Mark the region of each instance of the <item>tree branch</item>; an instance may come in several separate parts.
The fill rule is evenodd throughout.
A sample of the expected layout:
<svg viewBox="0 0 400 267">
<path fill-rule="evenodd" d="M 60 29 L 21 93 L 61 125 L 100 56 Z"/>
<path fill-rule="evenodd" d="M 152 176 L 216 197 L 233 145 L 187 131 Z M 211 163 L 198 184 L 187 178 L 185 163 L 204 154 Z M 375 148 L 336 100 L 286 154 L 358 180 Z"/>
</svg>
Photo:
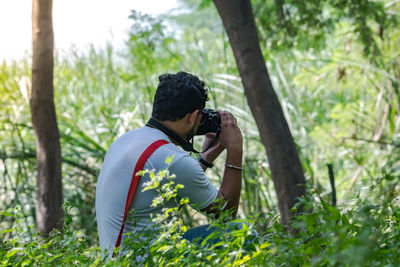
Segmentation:
<svg viewBox="0 0 400 267">
<path fill-rule="evenodd" d="M 26 152 L 16 152 L 12 154 L 7 154 L 1 151 L 0 152 L 0 160 L 9 159 L 15 159 L 24 160 L 29 159 L 36 158 L 36 152 L 31 150 L 32 151 Z M 85 165 L 79 163 L 67 158 L 63 157 L 62 158 L 62 162 L 79 169 L 85 171 L 90 174 L 97 177 L 98 173 L 98 171 L 97 170 Z"/>
</svg>

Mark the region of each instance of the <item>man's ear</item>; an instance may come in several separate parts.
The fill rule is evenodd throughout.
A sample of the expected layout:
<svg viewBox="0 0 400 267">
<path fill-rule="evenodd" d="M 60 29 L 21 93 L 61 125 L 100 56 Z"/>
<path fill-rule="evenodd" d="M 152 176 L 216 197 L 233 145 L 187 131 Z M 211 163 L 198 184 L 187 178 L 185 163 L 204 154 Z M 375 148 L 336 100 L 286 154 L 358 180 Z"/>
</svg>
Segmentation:
<svg viewBox="0 0 400 267">
<path fill-rule="evenodd" d="M 188 121 L 191 125 L 194 124 L 197 118 L 199 111 L 197 108 L 196 110 L 191 113 L 186 114 L 188 115 L 187 121 L 188 119 Z"/>
</svg>

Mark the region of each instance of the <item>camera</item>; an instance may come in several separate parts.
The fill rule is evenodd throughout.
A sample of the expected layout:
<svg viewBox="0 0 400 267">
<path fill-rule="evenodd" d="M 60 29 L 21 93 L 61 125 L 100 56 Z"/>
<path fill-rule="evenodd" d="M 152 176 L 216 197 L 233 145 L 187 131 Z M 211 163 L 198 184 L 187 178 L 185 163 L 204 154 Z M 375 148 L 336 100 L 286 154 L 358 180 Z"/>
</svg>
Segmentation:
<svg viewBox="0 0 400 267">
<path fill-rule="evenodd" d="M 219 113 L 211 109 L 203 109 L 205 110 L 201 111 L 203 115 L 202 119 L 201 119 L 199 127 L 195 135 L 204 135 L 211 132 L 219 134 L 221 130 L 221 122 Z"/>
</svg>

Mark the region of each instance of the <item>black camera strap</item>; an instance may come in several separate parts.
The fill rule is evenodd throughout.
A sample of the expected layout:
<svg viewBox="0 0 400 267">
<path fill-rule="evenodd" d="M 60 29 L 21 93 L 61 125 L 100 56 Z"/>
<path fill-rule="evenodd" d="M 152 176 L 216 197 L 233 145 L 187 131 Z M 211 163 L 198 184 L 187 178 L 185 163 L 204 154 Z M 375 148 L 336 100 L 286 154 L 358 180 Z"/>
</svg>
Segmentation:
<svg viewBox="0 0 400 267">
<path fill-rule="evenodd" d="M 186 151 L 190 152 L 199 153 L 201 153 L 193 148 L 193 143 L 191 143 L 182 137 L 166 126 L 160 122 L 152 118 L 150 118 L 146 125 L 150 127 L 155 128 L 163 132 L 164 133 L 176 143 L 180 146 Z"/>
</svg>

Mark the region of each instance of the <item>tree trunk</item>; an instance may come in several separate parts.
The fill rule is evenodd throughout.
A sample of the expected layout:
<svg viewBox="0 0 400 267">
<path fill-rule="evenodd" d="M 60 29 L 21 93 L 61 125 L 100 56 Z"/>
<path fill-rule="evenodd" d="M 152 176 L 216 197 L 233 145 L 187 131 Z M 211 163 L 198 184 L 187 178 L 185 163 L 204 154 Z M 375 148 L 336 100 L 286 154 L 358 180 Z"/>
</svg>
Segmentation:
<svg viewBox="0 0 400 267">
<path fill-rule="evenodd" d="M 303 171 L 295 145 L 278 99 L 271 82 L 260 47 L 250 0 L 214 0 L 215 7 L 216 6 L 228 36 L 237 64 L 244 88 L 246 97 L 259 131 L 261 139 L 266 149 L 275 188 L 278 198 L 278 204 L 281 217 L 281 224 L 287 225 L 292 214 L 289 210 L 295 205 L 298 197 L 305 195 L 305 181 Z"/>
<path fill-rule="evenodd" d="M 61 176 L 61 151 L 53 95 L 53 44 L 52 11 L 52 0 L 33 0 L 32 21 L 33 47 L 32 76 L 32 90 L 30 102 L 33 127 L 36 135 L 37 182 L 38 189 L 37 192 L 36 221 L 38 230 L 43 234 L 47 234 L 54 228 L 61 228 L 63 215 L 62 204 L 63 200 Z"/>
</svg>

